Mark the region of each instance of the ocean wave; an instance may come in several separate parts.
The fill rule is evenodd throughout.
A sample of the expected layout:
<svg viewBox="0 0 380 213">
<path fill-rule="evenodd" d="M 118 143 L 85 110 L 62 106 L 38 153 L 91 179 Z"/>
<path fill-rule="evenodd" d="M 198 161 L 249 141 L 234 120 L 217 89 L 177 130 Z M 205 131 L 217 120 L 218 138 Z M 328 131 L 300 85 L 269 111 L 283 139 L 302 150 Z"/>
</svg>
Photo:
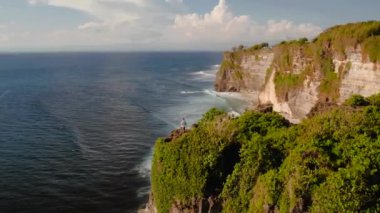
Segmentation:
<svg viewBox="0 0 380 213">
<path fill-rule="evenodd" d="M 211 65 L 209 69 L 205 70 L 202 70 L 190 73 L 191 76 L 193 76 L 193 79 L 196 80 L 210 81 L 214 81 L 215 78 L 217 73 L 220 66 L 221 65 Z"/>
<path fill-rule="evenodd" d="M 151 150 L 149 155 L 147 155 L 141 163 L 136 166 L 134 170 L 137 171 L 140 177 L 145 179 L 150 177 L 151 172 L 152 158 L 153 154 L 153 150 Z"/>
<path fill-rule="evenodd" d="M 184 94 L 204 94 L 209 95 L 211 96 L 220 98 L 220 97 L 217 92 L 211 89 L 204 89 L 206 90 L 198 91 L 182 91 L 179 93 Z"/>
<path fill-rule="evenodd" d="M 182 91 L 179 93 L 184 94 L 200 94 L 205 92 L 203 91 Z"/>
<path fill-rule="evenodd" d="M 199 71 L 191 73 L 190 74 L 190 75 L 197 76 L 213 77 L 216 76 L 216 72 L 218 71 L 212 70 L 207 70 L 205 71 Z"/>
<path fill-rule="evenodd" d="M 138 198 L 142 198 L 148 195 L 149 195 L 151 188 L 150 186 L 146 186 L 146 187 L 139 188 L 137 191 L 137 196 Z"/>
<path fill-rule="evenodd" d="M 208 89 L 204 90 L 204 93 L 211 96 L 220 98 L 220 97 L 216 91 Z"/>
</svg>

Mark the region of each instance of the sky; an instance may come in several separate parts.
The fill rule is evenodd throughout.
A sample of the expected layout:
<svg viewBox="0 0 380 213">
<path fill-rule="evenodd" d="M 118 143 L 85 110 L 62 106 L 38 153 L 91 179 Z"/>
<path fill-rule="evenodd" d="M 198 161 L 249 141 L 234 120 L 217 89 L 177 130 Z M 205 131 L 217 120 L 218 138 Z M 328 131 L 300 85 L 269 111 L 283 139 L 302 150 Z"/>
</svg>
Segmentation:
<svg viewBox="0 0 380 213">
<path fill-rule="evenodd" d="M 204 0 L 0 0 L 0 51 L 118 51 L 139 51 L 214 50 L 225 50 L 241 44 L 250 45 L 260 42 L 274 43 L 284 40 L 304 37 L 313 38 L 330 26 L 352 22 L 372 20 L 380 20 L 380 0 L 374 0 Z"/>
</svg>

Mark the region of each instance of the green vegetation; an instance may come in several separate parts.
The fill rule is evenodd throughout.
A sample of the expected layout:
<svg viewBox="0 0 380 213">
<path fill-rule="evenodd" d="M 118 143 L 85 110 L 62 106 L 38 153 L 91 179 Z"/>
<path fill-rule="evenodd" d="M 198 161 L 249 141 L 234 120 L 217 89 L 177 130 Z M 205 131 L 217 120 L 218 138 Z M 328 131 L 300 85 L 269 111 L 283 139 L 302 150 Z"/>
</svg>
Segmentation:
<svg viewBox="0 0 380 213">
<path fill-rule="evenodd" d="M 242 61 L 242 59 L 245 53 L 242 51 L 236 51 L 238 50 L 231 52 L 225 52 L 224 55 L 224 59 L 221 65 L 220 69 L 218 73 L 218 76 L 224 76 L 226 72 L 232 71 L 233 75 L 230 76 L 233 78 L 235 79 L 233 80 L 242 80 L 243 76 L 242 71 L 242 69 L 240 65 Z"/>
<path fill-rule="evenodd" d="M 306 38 L 302 38 L 297 40 L 283 41 L 278 44 L 281 45 L 285 45 L 294 44 L 303 45 L 308 43 L 308 39 Z"/>
<path fill-rule="evenodd" d="M 321 100 L 336 101 L 339 97 L 339 89 L 341 81 L 343 77 L 351 67 L 350 62 L 344 66 L 339 67 L 339 72 L 335 72 L 335 68 L 333 62 L 333 57 L 339 56 L 342 60 L 346 58 L 346 50 L 350 48 L 355 48 L 360 45 L 363 51 L 363 55 L 373 62 L 380 62 L 380 22 L 367 22 L 343 25 L 334 27 L 327 30 L 320 35 L 310 43 L 306 38 L 290 41 L 284 41 L 273 47 L 275 55 L 272 67 L 276 69 L 276 79 L 275 77 L 276 92 L 279 99 L 286 100 L 287 93 L 300 89 L 307 77 L 311 79 L 315 79 L 314 73 L 321 73 L 320 79 L 321 83 L 319 89 Z M 305 61 L 302 66 L 300 60 Z"/>
<path fill-rule="evenodd" d="M 371 62 L 380 62 L 380 36 L 375 36 L 377 37 L 371 37 L 365 41 L 363 43 L 363 49 L 365 54 L 367 54 Z"/>
<path fill-rule="evenodd" d="M 373 95 L 365 99 L 370 103 L 370 105 L 379 106 L 380 108 L 380 94 L 375 94 L 377 95 Z"/>
<path fill-rule="evenodd" d="M 265 207 L 285 212 L 380 212 L 380 94 L 365 98 L 355 95 L 348 100 L 345 106 L 338 107 L 319 113 L 297 125 L 291 125 L 277 113 L 263 113 L 248 111 L 238 118 L 230 118 L 224 112 L 214 109 L 208 112 L 195 128 L 170 142 L 158 139 L 155 148 L 152 171 L 152 189 L 159 212 L 166 212 L 174 202 L 189 206 L 194 200 L 214 196 L 218 196 L 225 212 L 263 212 Z"/>
<path fill-rule="evenodd" d="M 372 45 L 380 45 L 378 44 L 380 33 L 380 21 L 367 21 L 369 22 L 354 23 L 343 25 L 336 26 L 329 29 L 319 35 L 315 42 L 319 46 L 324 46 L 330 48 L 335 52 L 341 55 L 341 57 L 345 57 L 345 50 L 350 47 L 356 47 L 360 45 L 364 44 L 363 51 L 373 57 L 373 61 L 378 61 L 380 52 L 380 49 Z M 371 45 L 365 45 L 369 43 Z"/>
<path fill-rule="evenodd" d="M 364 97 L 360 95 L 354 95 L 352 96 L 345 101 L 345 105 L 346 105 L 354 107 L 365 106 L 369 105 L 369 101 Z"/>
<path fill-rule="evenodd" d="M 259 43 L 261 44 L 257 44 L 249 48 L 248 47 L 248 51 L 253 52 L 260 50 L 264 48 L 269 48 L 269 44 L 267 43 Z"/>
<path fill-rule="evenodd" d="M 283 100 L 286 101 L 286 96 L 287 92 L 293 90 L 302 86 L 303 85 L 304 77 L 303 75 L 293 74 L 286 74 L 277 72 L 275 75 L 274 81 L 277 94 L 278 97 Z"/>
<path fill-rule="evenodd" d="M 157 207 L 160 212 L 167 212 L 173 202 L 178 200 L 184 204 L 190 203 L 192 198 L 202 198 L 214 193 L 219 193 L 224 180 L 234 165 L 234 158 L 238 157 L 238 149 L 233 137 L 233 128 L 225 113 L 215 109 L 213 109 L 204 115 L 204 118 L 199 122 L 199 126 L 176 140 L 167 144 L 163 139 L 159 139 L 156 144 L 152 169 L 152 189 L 155 196 Z M 231 162 L 227 160 L 231 156 Z"/>
<path fill-rule="evenodd" d="M 313 72 L 316 65 L 312 63 L 308 62 L 307 58 L 311 58 L 312 52 L 310 49 L 309 44 L 306 38 L 298 40 L 284 42 L 274 47 L 274 59 L 271 68 L 276 70 L 274 82 L 276 89 L 276 93 L 278 98 L 283 101 L 286 101 L 287 94 L 292 91 L 296 91 L 302 87 L 304 82 L 308 76 L 313 79 Z M 299 59 L 303 60 L 305 58 L 306 63 L 301 65 L 301 61 Z M 295 64 L 298 63 L 298 67 L 299 68 L 295 69 Z"/>
<path fill-rule="evenodd" d="M 319 89 L 320 99 L 322 101 L 336 102 L 339 97 L 339 89 L 341 84 L 341 80 L 351 67 L 351 62 L 340 66 L 336 72 L 333 58 L 337 57 L 343 61 L 346 57 L 346 51 L 360 46 L 365 60 L 367 57 L 372 63 L 380 62 L 380 21 L 368 21 L 370 22 L 355 23 L 337 26 L 329 29 L 322 33 L 310 43 L 307 38 L 289 41 L 283 41 L 270 49 L 274 52 L 274 58 L 270 69 L 276 72 L 275 79 L 276 92 L 279 99 L 284 101 L 290 92 L 298 92 L 302 87 L 305 80 L 308 79 L 321 82 Z M 269 48 L 269 43 L 261 43 L 248 48 L 241 45 L 238 47 L 234 48 L 232 52 L 227 52 L 224 60 L 222 63 L 220 74 L 224 74 L 227 69 L 231 73 L 230 77 L 238 81 L 244 78 L 242 69 L 240 66 L 243 56 L 254 56 L 256 61 L 260 61 L 260 54 L 263 48 Z"/>
<path fill-rule="evenodd" d="M 259 55 L 261 50 L 265 48 L 269 48 L 269 44 L 267 43 L 260 43 L 248 48 L 243 45 L 240 45 L 237 47 L 232 48 L 232 51 L 226 51 L 224 54 L 224 58 L 221 64 L 220 70 L 217 74 L 217 79 L 228 78 L 237 84 L 242 81 L 244 77 L 244 73 L 241 64 L 244 56 L 250 56 L 253 54 L 255 61 L 259 61 L 262 59 Z"/>
</svg>

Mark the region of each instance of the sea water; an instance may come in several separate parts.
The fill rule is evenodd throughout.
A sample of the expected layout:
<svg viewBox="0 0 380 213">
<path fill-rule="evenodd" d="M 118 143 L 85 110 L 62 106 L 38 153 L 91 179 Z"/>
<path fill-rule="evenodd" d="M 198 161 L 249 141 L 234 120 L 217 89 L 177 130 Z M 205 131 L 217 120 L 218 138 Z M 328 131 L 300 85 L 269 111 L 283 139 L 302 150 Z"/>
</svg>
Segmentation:
<svg viewBox="0 0 380 213">
<path fill-rule="evenodd" d="M 157 137 L 162 137 L 178 126 L 183 116 L 189 124 L 195 123 L 211 106 L 232 110 L 227 100 L 218 96 L 213 90 L 213 85 L 218 66 L 223 54 L 215 52 L 183 53 L 72 53 L 0 54 L 0 213 L 34 212 L 39 213 L 63 212 L 74 213 L 78 212 L 105 213 L 134 212 L 146 202 L 150 187 L 150 172 L 152 148 Z"/>
</svg>

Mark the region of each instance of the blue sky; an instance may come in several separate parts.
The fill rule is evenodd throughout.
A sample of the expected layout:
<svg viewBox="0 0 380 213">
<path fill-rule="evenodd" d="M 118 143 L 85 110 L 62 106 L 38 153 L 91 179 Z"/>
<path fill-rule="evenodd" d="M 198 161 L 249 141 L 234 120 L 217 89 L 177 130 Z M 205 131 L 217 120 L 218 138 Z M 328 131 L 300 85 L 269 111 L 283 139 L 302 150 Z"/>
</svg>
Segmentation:
<svg viewBox="0 0 380 213">
<path fill-rule="evenodd" d="M 52 51 L 107 50 L 111 51 L 146 50 L 223 50 L 242 43 L 247 45 L 264 41 L 275 42 L 286 39 L 292 39 L 300 37 L 314 37 L 323 30 L 330 26 L 344 23 L 371 20 L 380 20 L 380 2 L 376 0 L 246 0 L 77 0 L 0 0 L 0 51 Z"/>
</svg>

